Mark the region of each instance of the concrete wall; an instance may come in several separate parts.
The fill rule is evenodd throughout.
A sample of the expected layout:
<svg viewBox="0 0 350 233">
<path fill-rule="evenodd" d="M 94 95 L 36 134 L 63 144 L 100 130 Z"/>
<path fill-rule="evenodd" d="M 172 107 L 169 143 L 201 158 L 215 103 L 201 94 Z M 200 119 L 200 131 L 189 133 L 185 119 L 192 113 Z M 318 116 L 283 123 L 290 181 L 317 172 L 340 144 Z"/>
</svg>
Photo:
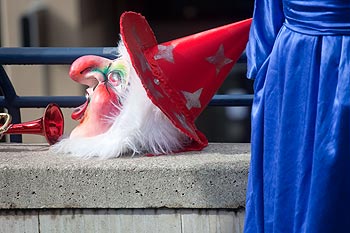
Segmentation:
<svg viewBox="0 0 350 233">
<path fill-rule="evenodd" d="M 242 232 L 244 221 L 245 194 L 250 157 L 250 144 L 212 143 L 202 151 L 152 157 L 137 156 L 133 157 L 128 156 L 106 160 L 91 159 L 84 160 L 51 153 L 48 146 L 43 144 L 0 144 L 0 233 L 35 232 L 58 232 L 62 233 L 73 232 L 118 232 L 127 233 L 131 232 L 226 233 Z"/>
<path fill-rule="evenodd" d="M 3 211 L 0 215 L 0 233 L 17 233 L 21 232 L 32 233 L 39 233 L 43 232 L 48 233 L 242 233 L 244 222 L 244 210 L 214 209 L 169 209 L 163 208 L 161 209 L 75 209 L 51 210 L 31 210 Z"/>
</svg>

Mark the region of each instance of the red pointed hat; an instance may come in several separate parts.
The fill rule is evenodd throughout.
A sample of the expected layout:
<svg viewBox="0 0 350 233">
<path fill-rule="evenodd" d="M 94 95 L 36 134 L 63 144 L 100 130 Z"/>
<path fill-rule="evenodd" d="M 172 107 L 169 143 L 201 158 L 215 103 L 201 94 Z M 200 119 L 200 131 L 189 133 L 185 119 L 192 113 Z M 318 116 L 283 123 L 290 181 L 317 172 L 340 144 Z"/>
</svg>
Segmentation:
<svg viewBox="0 0 350 233">
<path fill-rule="evenodd" d="M 160 44 L 158 44 L 153 32 L 145 18 L 140 14 L 133 12 L 125 12 L 121 15 L 120 22 L 120 31 L 122 39 L 130 56 L 134 67 L 149 97 L 154 104 L 159 107 L 162 111 L 180 131 L 192 139 L 192 143 L 185 148 L 185 151 L 196 150 L 200 150 L 207 146 L 208 142 L 204 134 L 197 129 L 194 122 L 199 115 L 208 104 L 227 76 L 236 62 L 242 54 L 247 44 L 251 20 L 249 19 L 216 28 Z"/>
</svg>

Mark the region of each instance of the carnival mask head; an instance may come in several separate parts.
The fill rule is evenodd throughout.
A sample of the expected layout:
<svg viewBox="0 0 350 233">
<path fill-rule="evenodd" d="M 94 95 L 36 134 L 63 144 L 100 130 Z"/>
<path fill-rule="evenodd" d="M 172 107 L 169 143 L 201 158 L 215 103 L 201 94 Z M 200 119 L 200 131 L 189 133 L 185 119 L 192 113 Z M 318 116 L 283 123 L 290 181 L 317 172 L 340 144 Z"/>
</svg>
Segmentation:
<svg viewBox="0 0 350 233">
<path fill-rule="evenodd" d="M 70 77 L 75 81 L 88 86 L 86 93 L 87 99 L 85 103 L 73 111 L 72 118 L 79 121 L 79 125 L 73 130 L 69 138 L 63 139 L 52 147 L 56 152 L 73 154 L 82 157 L 96 157 L 104 158 L 117 157 L 126 153 L 135 154 L 151 154 L 155 155 L 194 150 L 202 150 L 208 143 L 206 136 L 197 129 L 194 122 L 210 101 L 244 50 L 247 42 L 251 19 L 213 29 L 168 42 L 158 44 L 150 27 L 144 17 L 134 12 L 124 12 L 120 18 L 121 40 L 118 46 L 119 57 L 115 60 L 89 55 L 78 58 L 71 66 Z"/>
<path fill-rule="evenodd" d="M 78 58 L 71 66 L 69 75 L 73 81 L 89 86 L 86 90 L 86 102 L 82 105 L 76 108 L 71 115 L 72 119 L 79 121 L 79 125 L 72 131 L 70 136 L 71 138 L 88 137 L 92 137 L 104 133 L 109 129 L 120 112 L 125 97 L 127 93 L 130 76 L 130 64 L 123 58 L 112 60 L 102 57 L 89 55 Z"/>
</svg>

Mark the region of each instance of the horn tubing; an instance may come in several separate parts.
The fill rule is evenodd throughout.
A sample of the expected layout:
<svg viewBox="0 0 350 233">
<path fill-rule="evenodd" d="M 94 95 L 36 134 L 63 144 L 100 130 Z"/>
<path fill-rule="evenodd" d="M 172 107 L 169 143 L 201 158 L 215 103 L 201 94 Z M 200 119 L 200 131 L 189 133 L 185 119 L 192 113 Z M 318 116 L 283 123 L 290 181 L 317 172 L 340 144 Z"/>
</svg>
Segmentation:
<svg viewBox="0 0 350 233">
<path fill-rule="evenodd" d="M 34 120 L 29 122 L 17 124 L 10 124 L 8 130 L 4 133 L 7 134 L 37 134 L 44 135 L 43 121 L 41 120 L 44 118 L 39 118 L 41 119 Z"/>
<path fill-rule="evenodd" d="M 54 104 L 50 104 L 45 108 L 44 116 L 38 119 L 31 121 L 23 123 L 15 124 L 10 124 L 7 129 L 3 134 L 33 134 L 45 136 L 47 142 L 51 145 L 56 143 L 60 138 L 63 134 L 64 128 L 64 118 L 62 113 L 58 105 Z"/>
</svg>

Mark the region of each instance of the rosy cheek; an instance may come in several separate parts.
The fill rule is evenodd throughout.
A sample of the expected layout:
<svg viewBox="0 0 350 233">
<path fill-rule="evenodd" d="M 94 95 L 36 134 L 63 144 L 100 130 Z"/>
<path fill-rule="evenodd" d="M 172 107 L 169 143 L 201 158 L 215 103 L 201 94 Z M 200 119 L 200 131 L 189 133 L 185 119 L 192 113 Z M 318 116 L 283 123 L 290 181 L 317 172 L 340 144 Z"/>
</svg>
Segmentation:
<svg viewBox="0 0 350 233">
<path fill-rule="evenodd" d="M 116 110 L 116 106 L 118 103 L 118 98 L 114 91 L 109 87 L 108 88 L 103 84 L 99 84 L 96 88 L 90 102 L 89 106 L 89 110 L 90 114 L 95 114 L 101 118 L 101 120 L 106 119 L 106 116 L 111 116 L 111 114 L 115 113 L 117 109 Z"/>
<path fill-rule="evenodd" d="M 81 137 L 88 137 L 95 136 L 101 134 L 105 132 L 110 128 L 113 123 L 113 118 L 119 116 L 119 111 L 116 107 L 118 104 L 118 100 L 117 96 L 114 91 L 110 88 L 107 89 L 104 84 L 99 84 L 101 85 L 97 86 L 91 99 L 88 107 L 80 123 L 72 132 L 70 138 Z"/>
</svg>

